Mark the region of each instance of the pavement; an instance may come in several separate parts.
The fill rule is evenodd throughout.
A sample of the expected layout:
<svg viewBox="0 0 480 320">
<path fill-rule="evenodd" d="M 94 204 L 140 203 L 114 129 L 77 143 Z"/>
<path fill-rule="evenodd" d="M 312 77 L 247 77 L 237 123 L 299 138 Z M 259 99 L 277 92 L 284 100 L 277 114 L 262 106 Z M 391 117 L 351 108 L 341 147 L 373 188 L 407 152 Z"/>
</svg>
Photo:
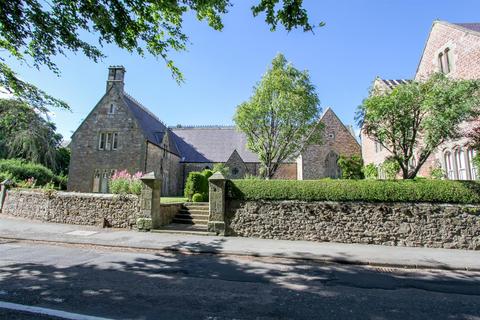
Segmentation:
<svg viewBox="0 0 480 320">
<path fill-rule="evenodd" d="M 451 249 L 398 247 L 388 246 L 300 241 L 294 241 L 233 237 L 204 236 L 196 235 L 153 233 L 114 229 L 104 229 L 96 227 L 41 222 L 9 217 L 0 214 L 0 238 L 14 240 L 72 244 L 149 250 L 158 251 L 188 253 L 199 253 L 259 257 L 298 259 L 312 260 L 318 262 L 410 268 L 480 271 L 480 251 Z"/>
</svg>

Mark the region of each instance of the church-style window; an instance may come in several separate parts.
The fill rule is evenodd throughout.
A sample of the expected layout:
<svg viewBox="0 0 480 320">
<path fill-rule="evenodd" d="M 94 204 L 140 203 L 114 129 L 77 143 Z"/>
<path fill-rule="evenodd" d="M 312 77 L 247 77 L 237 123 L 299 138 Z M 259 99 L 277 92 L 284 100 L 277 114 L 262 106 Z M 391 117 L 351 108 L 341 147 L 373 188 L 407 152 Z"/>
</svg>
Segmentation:
<svg viewBox="0 0 480 320">
<path fill-rule="evenodd" d="M 106 137 L 106 133 L 102 133 L 100 134 L 99 143 L 99 150 L 103 150 L 105 149 Z"/>
<path fill-rule="evenodd" d="M 117 150 L 118 146 L 118 133 L 116 132 L 101 132 L 99 138 L 99 142 L 98 149 L 101 150 Z"/>
<path fill-rule="evenodd" d="M 109 112 L 107 113 L 111 114 L 114 114 L 115 112 L 115 108 L 114 104 L 110 104 L 109 108 Z"/>
<path fill-rule="evenodd" d="M 445 68 L 445 74 L 446 74 L 450 73 L 451 69 L 450 53 L 450 49 L 448 48 L 446 48 L 444 52 Z"/>
<path fill-rule="evenodd" d="M 112 148 L 113 150 L 117 150 L 118 144 L 118 133 L 114 132 L 116 133 L 113 133 L 113 141 Z"/>
<path fill-rule="evenodd" d="M 443 56 L 443 52 L 442 52 L 440 53 L 439 53 L 438 57 L 439 71 L 443 73 L 445 73 L 444 66 Z"/>
<path fill-rule="evenodd" d="M 329 134 L 328 132 L 328 139 L 330 140 L 334 140 L 335 138 L 335 133 L 334 132 L 330 132 Z"/>
<path fill-rule="evenodd" d="M 232 169 L 232 174 L 235 175 L 237 175 L 239 173 L 239 169 L 235 167 Z"/>
<path fill-rule="evenodd" d="M 106 140 L 105 149 L 107 150 L 111 150 L 112 146 L 112 141 L 113 137 L 112 139 L 113 134 L 111 133 L 107 133 L 106 136 L 107 137 Z"/>
</svg>

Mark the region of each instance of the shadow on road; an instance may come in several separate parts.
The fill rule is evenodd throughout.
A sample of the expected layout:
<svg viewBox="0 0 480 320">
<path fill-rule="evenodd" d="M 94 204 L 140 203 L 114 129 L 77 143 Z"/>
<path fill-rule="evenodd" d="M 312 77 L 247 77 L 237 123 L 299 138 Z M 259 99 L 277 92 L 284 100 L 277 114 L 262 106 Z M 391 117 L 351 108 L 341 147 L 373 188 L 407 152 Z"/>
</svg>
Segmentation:
<svg viewBox="0 0 480 320">
<path fill-rule="evenodd" d="M 302 260 L 255 258 L 224 256 L 217 254 L 222 246 L 223 239 L 216 239 L 208 243 L 184 242 L 171 247 L 172 251 L 153 254 L 45 246 L 32 246 L 39 256 L 44 252 L 55 252 L 54 258 L 33 262 L 27 256 L 24 263 L 2 263 L 0 270 L 0 300 L 65 310 L 79 313 L 119 319 L 360 319 L 471 319 L 480 316 L 480 276 L 461 272 L 449 272 L 433 271 L 418 272 L 409 270 L 398 272 L 384 268 L 373 268 L 345 265 L 319 264 Z M 70 262 L 83 255 L 89 258 L 80 263 Z M 197 254 L 197 252 L 209 252 L 212 254 Z"/>
</svg>

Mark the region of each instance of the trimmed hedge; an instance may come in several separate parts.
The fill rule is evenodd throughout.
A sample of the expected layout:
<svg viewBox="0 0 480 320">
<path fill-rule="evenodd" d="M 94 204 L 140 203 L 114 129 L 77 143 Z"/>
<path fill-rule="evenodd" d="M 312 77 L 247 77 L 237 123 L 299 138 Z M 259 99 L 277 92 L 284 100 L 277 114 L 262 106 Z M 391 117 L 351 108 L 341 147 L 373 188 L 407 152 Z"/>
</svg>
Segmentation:
<svg viewBox="0 0 480 320">
<path fill-rule="evenodd" d="M 33 177 L 37 181 L 36 184 L 38 186 L 42 186 L 47 184 L 51 182 L 62 185 L 67 182 L 61 177 L 57 176 L 50 170 L 42 165 L 30 162 L 20 159 L 8 159 L 6 160 L 0 160 L 0 171 L 2 179 L 5 177 L 11 177 L 16 182 L 23 181 Z"/>
<path fill-rule="evenodd" d="M 203 195 L 208 193 L 208 179 L 200 172 L 190 172 L 187 177 L 187 178 L 184 190 L 184 197 L 188 198 L 191 201 L 194 194 L 199 193 Z"/>
<path fill-rule="evenodd" d="M 480 203 L 480 183 L 473 181 L 425 180 L 401 180 L 397 181 L 379 180 L 335 180 L 325 179 L 323 180 L 307 180 L 303 181 L 285 180 L 232 180 L 227 183 L 227 197 L 231 199 L 246 200 L 289 200 L 312 201 L 351 201 L 374 202 L 419 202 L 442 203 L 460 203 L 467 204 Z"/>
</svg>

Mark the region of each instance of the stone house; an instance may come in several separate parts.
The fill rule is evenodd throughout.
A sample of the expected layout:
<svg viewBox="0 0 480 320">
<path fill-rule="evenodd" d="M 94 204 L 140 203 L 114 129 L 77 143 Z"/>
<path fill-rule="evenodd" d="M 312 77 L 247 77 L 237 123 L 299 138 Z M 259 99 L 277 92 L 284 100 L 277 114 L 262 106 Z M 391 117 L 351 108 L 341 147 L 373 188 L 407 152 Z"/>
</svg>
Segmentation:
<svg viewBox="0 0 480 320">
<path fill-rule="evenodd" d="M 307 146 L 297 159 L 297 180 L 303 180 L 318 179 L 327 177 L 332 178 L 341 178 L 341 171 L 337 163 L 340 156 L 350 157 L 356 155 L 361 157 L 361 147 L 357 140 L 352 126 L 345 126 L 331 108 L 327 108 L 320 120 L 324 127 L 324 131 L 323 144 Z"/>
<path fill-rule="evenodd" d="M 143 105 L 125 92 L 124 88 L 125 68 L 121 66 L 113 66 L 109 68 L 106 92 L 72 136 L 71 146 L 71 161 L 69 171 L 68 191 L 108 193 L 108 181 L 116 170 L 126 170 L 131 173 L 154 171 L 156 175 L 162 177 L 162 195 L 182 195 L 185 180 L 189 172 L 211 168 L 217 163 L 223 163 L 230 169 L 229 178 L 241 178 L 248 174 L 258 176 L 260 168 L 259 157 L 246 148 L 246 136 L 231 126 L 184 126 L 168 127 Z M 326 177 L 339 177 L 340 172 L 336 162 L 340 155 L 360 155 L 360 146 L 354 137 L 353 130 L 343 124 L 331 109 L 327 109 L 321 119 L 326 129 L 326 144 L 309 146 L 298 159 L 281 165 L 275 176 L 278 179 L 316 179 Z"/>
<path fill-rule="evenodd" d="M 480 79 L 480 23 L 451 23 L 443 21 L 434 21 L 422 55 L 420 59 L 414 79 L 419 81 L 436 72 L 441 72 L 452 78 L 461 79 Z M 419 176 L 429 176 L 433 168 L 442 168 L 447 179 L 471 180 L 478 178 L 471 159 L 476 155 L 476 151 L 469 147 L 466 135 L 473 127 L 474 122 L 466 122 L 461 124 L 462 138 L 445 142 L 430 157 L 420 170 Z M 389 152 L 378 143 L 361 132 L 362 154 L 365 164 L 372 163 L 379 165 L 389 156 Z M 386 80 L 378 77 L 374 80 L 372 92 L 379 92 L 391 90 L 396 86 L 407 82 L 409 80 Z"/>
</svg>

